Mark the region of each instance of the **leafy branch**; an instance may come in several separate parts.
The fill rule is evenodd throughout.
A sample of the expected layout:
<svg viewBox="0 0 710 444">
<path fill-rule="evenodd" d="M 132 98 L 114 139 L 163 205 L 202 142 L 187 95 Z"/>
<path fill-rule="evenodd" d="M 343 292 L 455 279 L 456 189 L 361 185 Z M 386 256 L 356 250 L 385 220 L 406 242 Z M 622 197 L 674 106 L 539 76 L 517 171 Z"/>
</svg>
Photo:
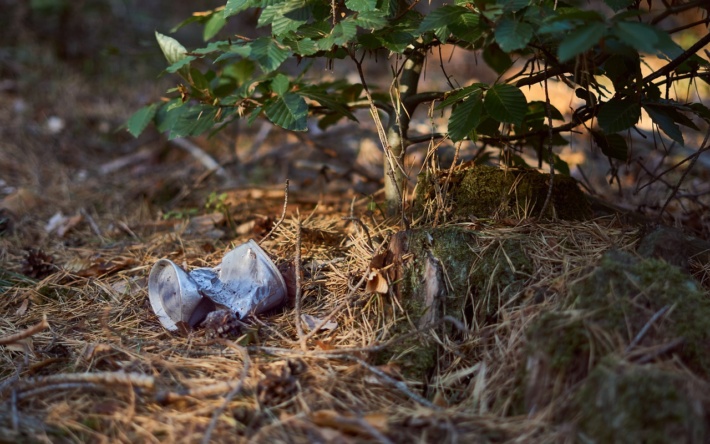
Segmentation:
<svg viewBox="0 0 710 444">
<path fill-rule="evenodd" d="M 669 5 L 658 14 L 635 0 L 603 0 L 612 12 L 605 14 L 558 0 L 477 0 L 434 7 L 426 13 L 415 11 L 416 0 L 227 0 L 223 7 L 197 14 L 176 27 L 198 23 L 204 26 L 205 47 L 188 50 L 174 38 L 155 33 L 169 66 L 165 71 L 183 79 L 164 102 L 145 105 L 128 120 L 127 128 L 134 136 L 141 133 L 151 122 L 171 139 L 218 131 L 229 122 L 245 118 L 248 124 L 262 117 L 290 131 L 308 131 L 309 121 L 316 121 L 323 130 L 343 119 L 356 120 L 353 112 L 358 109 L 370 109 L 384 153 L 383 177 L 387 204 L 391 213 L 402 214 L 409 178 L 403 165 L 408 145 L 447 138 L 457 144 L 463 140 L 504 150 L 511 144 L 537 150 L 541 162 L 545 150 L 562 172 L 568 169 L 554 158 L 553 147 L 567 144 L 563 136 L 582 126 L 606 155 L 625 161 L 629 151 L 622 133 L 636 126 L 644 109 L 659 130 L 681 145 L 685 141 L 680 126 L 698 131 L 692 117 L 710 121 L 710 110 L 702 103 L 679 103 L 668 98 L 670 84 L 686 79 L 708 81 L 709 62 L 698 54 L 710 42 L 710 33 L 682 49 L 670 36 L 687 28 L 708 23 L 708 18 L 667 30 L 658 25 L 666 19 L 693 8 L 708 7 L 705 0 Z M 495 83 L 467 83 L 453 78 L 441 54 L 442 45 L 453 45 L 462 51 L 479 54 L 486 64 L 500 75 Z M 538 84 L 548 93 L 547 80 L 558 79 L 585 103 L 567 117 L 546 101 L 528 101 L 521 88 Z M 432 108 L 449 116 L 447 130 L 426 135 L 410 135 L 410 121 L 419 105 L 432 104 Z M 311 62 L 300 65 L 297 71 L 285 65 L 287 60 L 353 63 L 359 79 L 352 83 L 345 78 L 327 81 L 311 71 Z M 225 36 L 219 39 L 231 17 L 255 12 L 259 26 L 269 31 L 254 36 Z M 444 79 L 438 89 L 419 93 L 420 75 L 428 57 L 435 56 Z M 389 88 L 375 88 L 366 68 L 368 64 L 380 63 L 377 58 L 386 52 L 391 67 Z M 670 61 L 657 71 L 643 77 L 641 67 L 651 56 Z M 522 70 L 510 74 L 516 60 L 523 64 Z M 666 85 L 666 96 L 662 97 L 660 86 Z M 374 62 L 365 55 L 378 54 Z"/>
</svg>

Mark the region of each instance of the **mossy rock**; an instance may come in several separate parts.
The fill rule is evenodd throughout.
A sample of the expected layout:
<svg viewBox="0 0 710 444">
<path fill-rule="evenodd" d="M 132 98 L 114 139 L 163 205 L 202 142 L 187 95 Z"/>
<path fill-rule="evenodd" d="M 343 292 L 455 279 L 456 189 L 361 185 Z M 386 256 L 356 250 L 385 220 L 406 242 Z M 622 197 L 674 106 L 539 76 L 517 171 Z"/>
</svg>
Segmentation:
<svg viewBox="0 0 710 444">
<path fill-rule="evenodd" d="M 566 392 L 569 388 L 586 378 L 590 368 L 599 358 L 607 355 L 614 350 L 613 344 L 604 341 L 598 331 L 594 331 L 594 322 L 590 317 L 590 313 L 577 310 L 545 311 L 527 326 L 525 331 L 526 343 L 526 365 L 516 377 L 519 382 L 515 408 L 516 414 L 527 414 L 543 408 Z"/>
<path fill-rule="evenodd" d="M 662 314 L 649 328 L 636 347 L 663 344 L 682 338 L 682 344 L 671 352 L 679 355 L 687 366 L 706 377 L 710 375 L 710 299 L 697 282 L 679 268 L 657 259 L 640 259 L 624 252 L 612 251 L 606 253 L 592 273 L 571 287 L 572 309 L 591 310 L 590 320 L 604 331 L 613 332 L 628 346 L 655 314 Z"/>
<path fill-rule="evenodd" d="M 692 387 L 684 375 L 648 366 L 634 366 L 610 359 L 594 369 L 574 398 L 574 409 L 579 412 L 577 436 L 581 442 L 598 443 L 647 443 L 673 443 L 698 444 L 708 442 L 709 437 L 702 400 L 697 397 L 709 388 Z"/>
<path fill-rule="evenodd" d="M 516 408 L 517 413 L 528 413 L 548 405 L 572 386 L 581 382 L 603 360 L 626 351 L 632 352 L 652 346 L 677 343 L 678 347 L 669 349 L 665 355 L 646 357 L 638 354 L 635 359 L 665 359 L 677 354 L 689 368 L 706 377 L 710 374 L 710 299 L 695 281 L 679 268 L 657 259 L 641 259 L 624 252 L 611 251 L 606 253 L 591 272 L 571 286 L 566 300 L 562 300 L 558 310 L 541 313 L 526 329 L 526 368 L 517 377 L 520 382 Z M 639 334 L 648 325 L 645 334 Z M 656 315 L 654 322 L 648 323 Z"/>
<path fill-rule="evenodd" d="M 398 282 L 399 300 L 407 315 L 407 321 L 401 321 L 394 328 L 394 334 L 406 333 L 415 328 L 422 328 L 445 316 L 450 316 L 469 325 L 481 325 L 495 321 L 499 307 L 521 292 L 532 271 L 532 265 L 523 248 L 522 239 L 513 238 L 490 240 L 473 231 L 458 227 L 443 227 L 442 228 L 414 229 L 399 233 L 393 238 L 400 245 L 398 254 L 409 258 L 399 265 Z M 390 348 L 380 359 L 397 357 L 406 376 L 416 379 L 423 377 L 436 362 L 436 344 L 422 344 L 419 338 L 415 337 L 410 341 L 405 341 Z"/>
<path fill-rule="evenodd" d="M 532 216 L 539 217 L 548 193 L 550 176 L 531 169 L 507 170 L 482 165 L 453 172 L 449 180 L 448 173 L 441 173 L 437 178 L 423 172 L 418 179 L 417 193 L 414 205 L 415 213 L 421 214 L 427 211 L 428 203 L 433 202 L 437 190 L 448 183 L 448 188 L 444 194 L 451 207 L 446 208 L 451 218 L 467 220 L 471 218 L 509 217 L 521 219 Z M 555 175 L 550 203 L 542 217 L 549 218 L 555 217 L 567 220 L 582 220 L 590 218 L 592 214 L 590 203 L 573 178 L 561 175 Z"/>
<path fill-rule="evenodd" d="M 691 257 L 700 262 L 706 262 L 710 261 L 710 242 L 685 233 L 677 228 L 662 226 L 658 226 L 644 234 L 639 241 L 637 248 L 637 252 L 641 257 L 662 259 L 671 264 L 679 267 L 685 270 L 689 270 Z"/>
</svg>

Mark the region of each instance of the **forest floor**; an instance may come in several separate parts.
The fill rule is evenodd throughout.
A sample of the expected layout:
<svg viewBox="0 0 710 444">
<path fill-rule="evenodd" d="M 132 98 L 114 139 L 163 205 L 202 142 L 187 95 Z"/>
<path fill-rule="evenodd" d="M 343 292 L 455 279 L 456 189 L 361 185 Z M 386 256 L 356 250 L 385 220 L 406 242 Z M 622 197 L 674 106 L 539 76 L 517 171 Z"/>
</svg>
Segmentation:
<svg viewBox="0 0 710 444">
<path fill-rule="evenodd" d="M 390 248 L 392 236 L 403 230 L 400 221 L 385 218 L 378 207 L 377 150 L 363 145 L 362 130 L 340 127 L 342 149 L 336 157 L 319 138 L 304 140 L 266 127 L 237 128 L 214 139 L 168 143 L 155 132 L 133 139 L 119 126 L 156 89 L 156 85 L 108 89 L 106 83 L 61 64 L 19 64 L 0 92 L 0 247 L 0 440 L 34 442 L 563 442 L 624 438 L 633 443 L 656 437 L 706 443 L 710 433 L 710 362 L 704 354 L 710 346 L 710 304 L 707 260 L 687 257 L 681 268 L 637 255 L 637 250 L 646 228 L 624 223 L 615 214 L 582 221 L 543 221 L 519 213 L 499 218 L 451 221 L 434 227 L 429 219 L 412 220 L 410 250 L 389 264 L 372 261 Z M 163 328 L 148 302 L 147 277 L 156 260 L 168 258 L 186 269 L 215 266 L 230 249 L 255 238 L 277 265 L 294 264 L 300 244 L 301 292 L 284 307 L 251 320 L 249 326 L 227 338 L 207 339 L 204 329 L 174 335 Z M 440 264 L 435 278 L 422 272 L 406 279 L 442 285 L 437 294 L 447 300 L 440 317 L 426 323 L 410 302 L 419 288 L 391 270 L 415 269 L 423 264 Z M 219 160 L 224 170 L 210 171 L 183 148 L 190 143 Z M 327 321 L 326 328 L 311 333 L 304 319 Z M 439 248 L 449 236 L 456 239 L 455 252 Z M 387 281 L 383 288 L 366 284 L 378 278 Z M 609 290 L 599 298 L 593 288 Z M 283 183 L 292 180 L 287 198 Z"/>
</svg>

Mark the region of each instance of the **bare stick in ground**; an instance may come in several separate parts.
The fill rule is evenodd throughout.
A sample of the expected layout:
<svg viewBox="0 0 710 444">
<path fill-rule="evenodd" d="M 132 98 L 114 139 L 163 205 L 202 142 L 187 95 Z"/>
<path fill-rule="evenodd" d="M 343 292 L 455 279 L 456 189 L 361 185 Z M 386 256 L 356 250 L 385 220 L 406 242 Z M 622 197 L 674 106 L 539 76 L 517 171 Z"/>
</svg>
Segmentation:
<svg viewBox="0 0 710 444">
<path fill-rule="evenodd" d="M 284 199 L 284 204 L 283 208 L 282 213 L 279 220 L 275 223 L 271 229 L 258 243 L 260 245 L 264 240 L 268 239 L 281 224 L 285 218 L 288 203 L 289 185 L 289 180 L 287 179 L 285 184 Z"/>
<path fill-rule="evenodd" d="M 297 333 L 302 351 L 307 351 L 307 344 L 304 335 L 301 318 L 302 299 L 301 278 L 301 223 L 300 216 L 297 225 L 296 248 L 294 258 L 295 286 L 296 286 L 295 303 L 295 320 Z"/>
</svg>

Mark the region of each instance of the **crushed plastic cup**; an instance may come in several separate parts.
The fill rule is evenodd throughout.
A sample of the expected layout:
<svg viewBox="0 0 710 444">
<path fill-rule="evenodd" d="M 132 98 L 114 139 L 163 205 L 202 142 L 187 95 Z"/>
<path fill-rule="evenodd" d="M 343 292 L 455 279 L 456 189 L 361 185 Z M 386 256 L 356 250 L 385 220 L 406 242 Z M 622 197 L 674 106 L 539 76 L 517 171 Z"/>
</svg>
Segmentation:
<svg viewBox="0 0 710 444">
<path fill-rule="evenodd" d="M 191 327 L 198 325 L 208 313 L 216 308 L 215 303 L 232 310 L 241 320 L 250 314 L 259 314 L 282 305 L 287 298 L 287 287 L 282 275 L 262 248 L 253 239 L 226 253 L 220 265 L 214 268 L 198 268 L 188 273 L 167 259 L 161 259 L 154 265 L 149 278 L 149 297 L 154 311 L 165 328 L 171 331 L 178 330 L 178 322 L 184 322 Z"/>
<path fill-rule="evenodd" d="M 150 274 L 148 283 L 149 289 L 149 299 L 153 310 L 164 327 L 171 331 L 176 331 L 180 322 L 188 323 L 203 298 L 194 280 L 181 268 L 173 262 L 167 259 L 160 259 L 153 267 Z"/>
</svg>

